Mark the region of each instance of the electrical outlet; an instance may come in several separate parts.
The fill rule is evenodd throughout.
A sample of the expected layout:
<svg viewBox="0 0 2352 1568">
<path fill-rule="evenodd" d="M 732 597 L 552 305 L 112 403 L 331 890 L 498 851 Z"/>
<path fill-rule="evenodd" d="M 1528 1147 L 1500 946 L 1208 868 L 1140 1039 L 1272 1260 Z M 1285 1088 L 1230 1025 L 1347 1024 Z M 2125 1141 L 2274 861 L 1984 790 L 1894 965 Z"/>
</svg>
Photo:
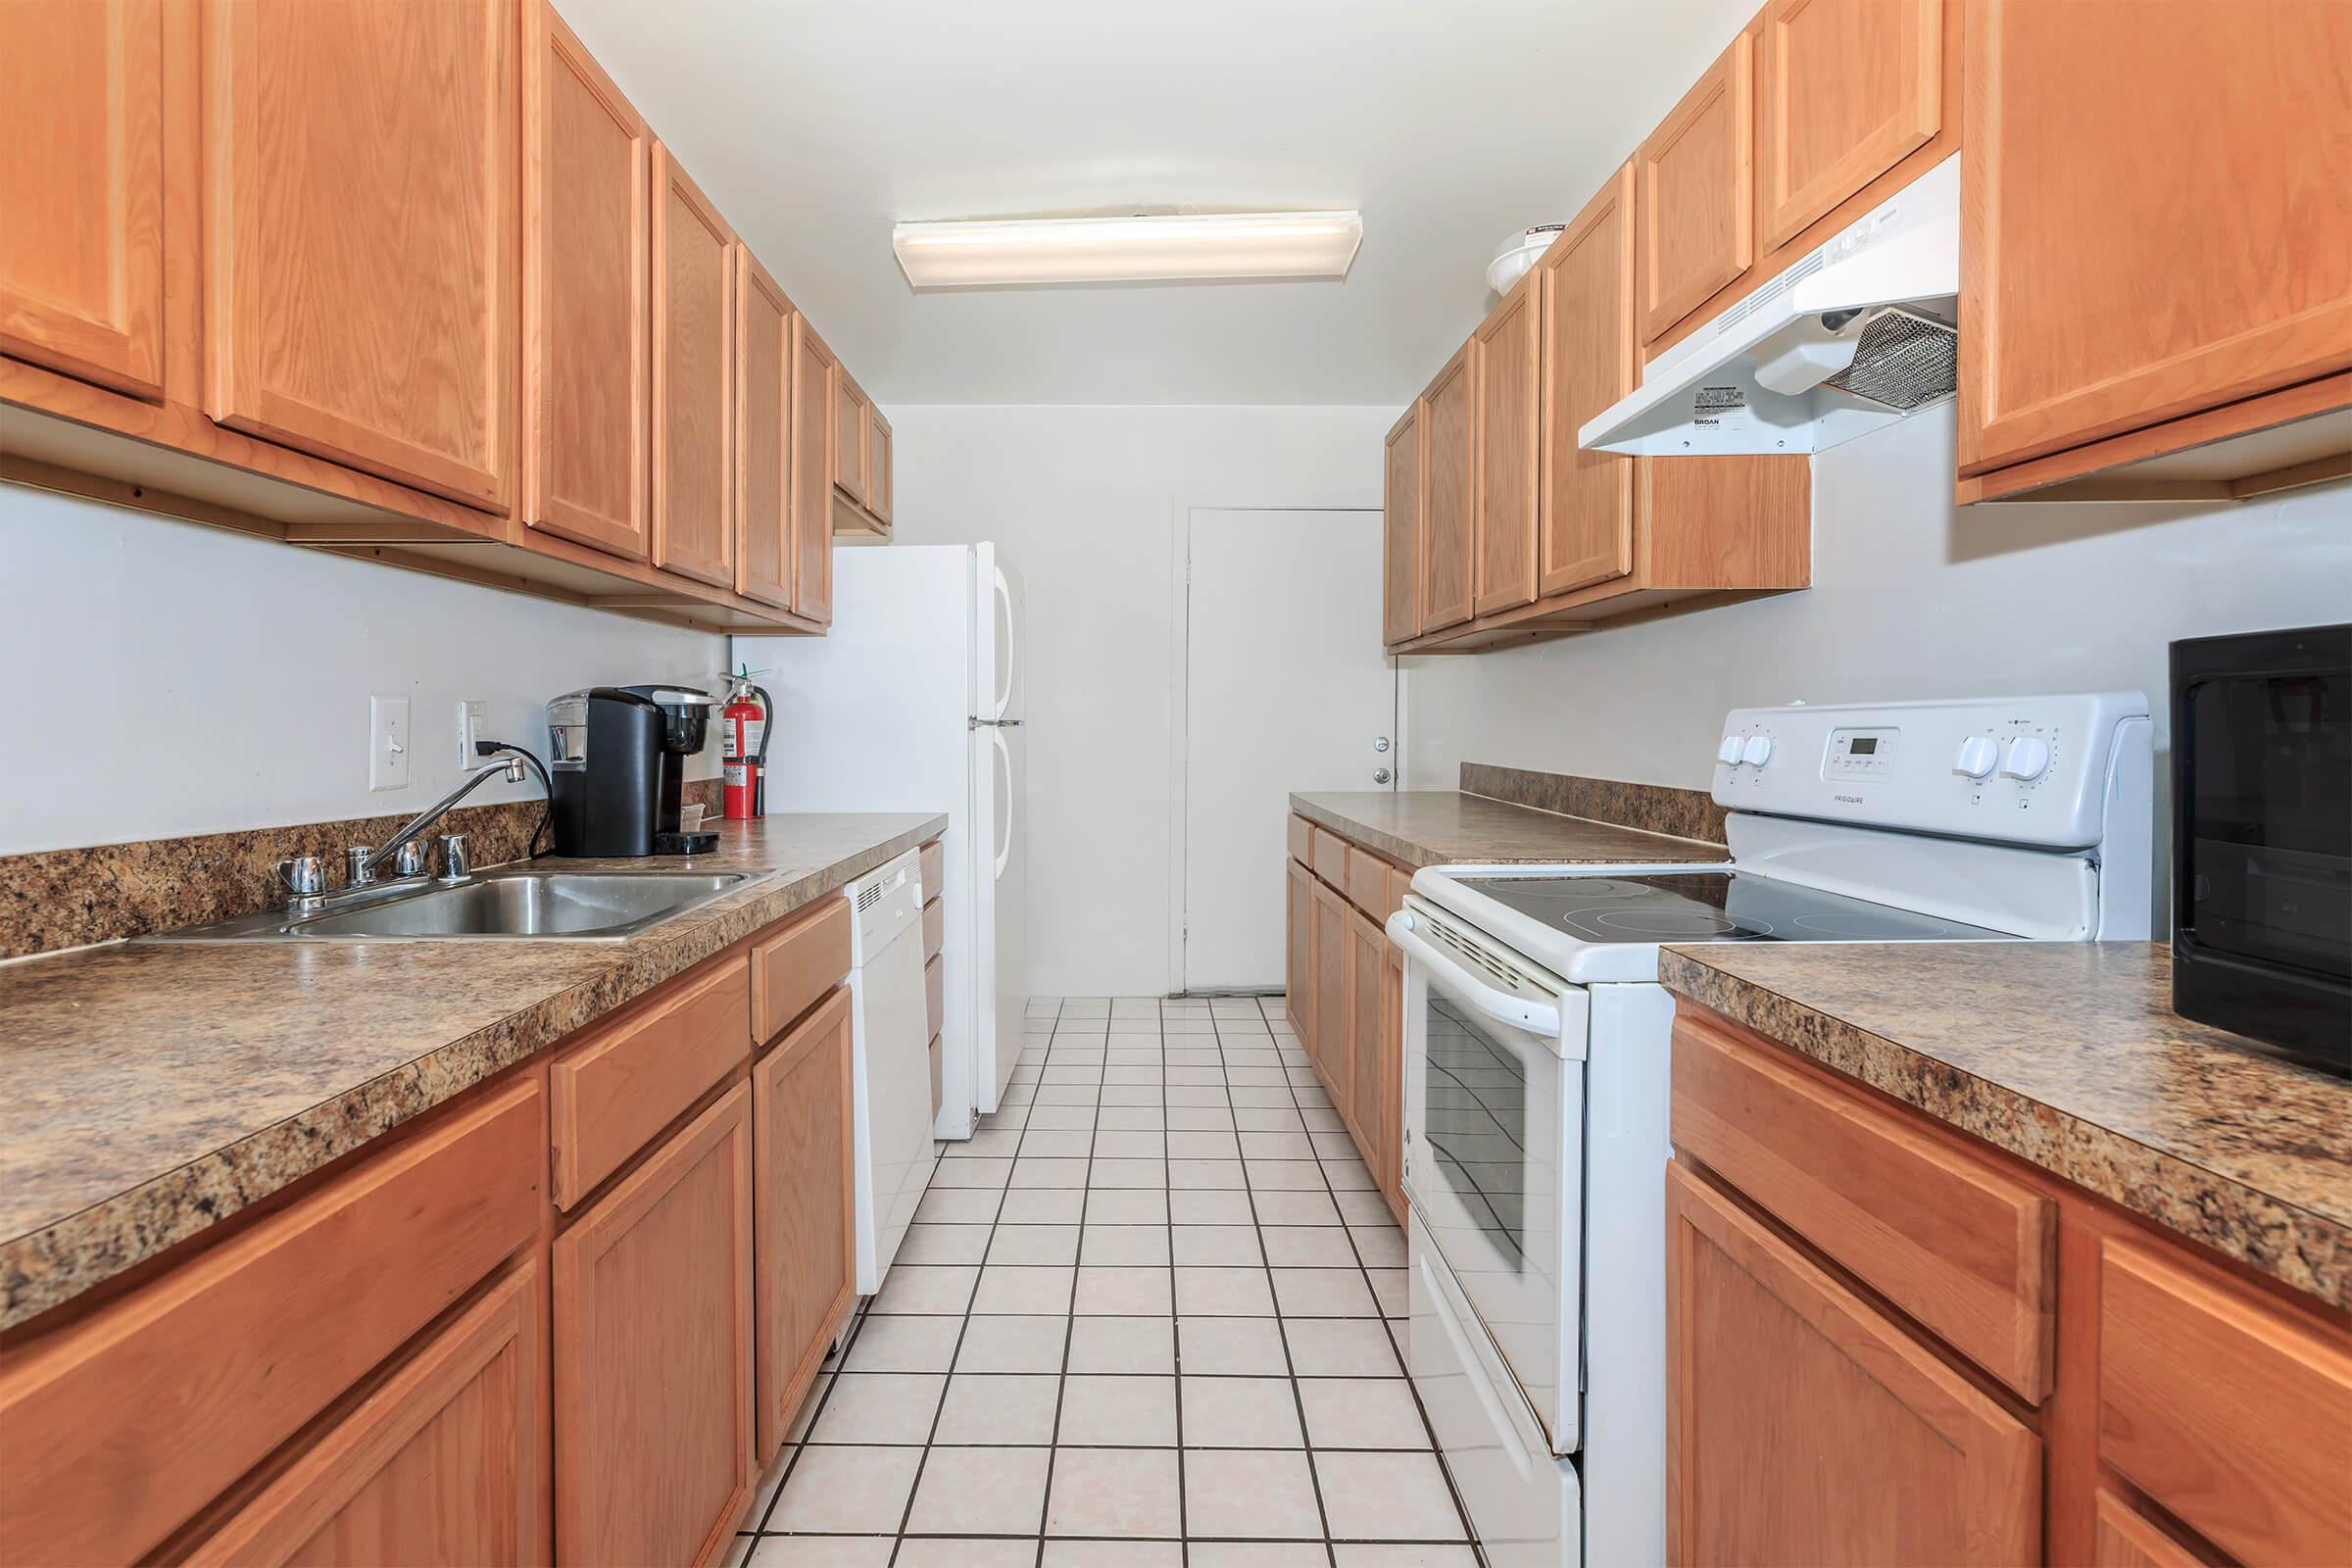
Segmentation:
<svg viewBox="0 0 2352 1568">
<path fill-rule="evenodd" d="M 410 777 L 410 702 L 407 697 L 378 695 L 370 697 L 369 791 L 395 791 L 407 788 Z"/>
<path fill-rule="evenodd" d="M 476 753 L 476 743 L 484 737 L 486 726 L 486 702 L 482 700 L 463 700 L 460 705 L 458 716 L 459 763 L 462 770 L 476 766 L 480 760 Z"/>
</svg>

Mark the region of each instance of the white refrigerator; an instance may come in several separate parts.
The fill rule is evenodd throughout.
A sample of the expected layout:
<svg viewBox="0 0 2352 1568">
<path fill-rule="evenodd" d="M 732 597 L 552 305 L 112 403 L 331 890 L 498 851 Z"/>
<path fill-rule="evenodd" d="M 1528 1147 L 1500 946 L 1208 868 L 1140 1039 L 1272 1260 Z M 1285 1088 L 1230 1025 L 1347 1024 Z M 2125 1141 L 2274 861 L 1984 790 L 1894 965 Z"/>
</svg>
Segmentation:
<svg viewBox="0 0 2352 1568">
<path fill-rule="evenodd" d="M 836 550 L 832 627 L 823 638 L 735 637 L 733 661 L 769 673 L 756 679 L 773 698 L 764 806 L 768 811 L 946 811 L 941 1091 L 936 1136 L 968 1139 L 977 1115 L 996 1110 L 1021 1046 L 1026 1008 L 1024 753 L 1021 581 L 994 544 L 964 546 L 872 546 Z"/>
</svg>

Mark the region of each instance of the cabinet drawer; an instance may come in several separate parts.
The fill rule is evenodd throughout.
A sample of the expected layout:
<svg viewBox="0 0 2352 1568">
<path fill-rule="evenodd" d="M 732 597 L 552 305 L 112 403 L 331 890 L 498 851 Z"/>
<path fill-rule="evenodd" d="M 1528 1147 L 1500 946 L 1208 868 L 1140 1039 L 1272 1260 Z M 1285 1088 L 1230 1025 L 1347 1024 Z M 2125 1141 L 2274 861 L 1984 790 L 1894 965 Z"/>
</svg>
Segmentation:
<svg viewBox="0 0 2352 1568">
<path fill-rule="evenodd" d="M 536 1234 L 547 1131 L 537 1083 L 524 1082 L 324 1184 L 320 1189 L 79 1323 L 0 1360 L 0 1431 L 40 1434 L 38 1443 L 16 1443 L 0 1472 L 0 1533 L 12 1561 L 91 1563 L 138 1558 L 327 1405 Z"/>
<path fill-rule="evenodd" d="M 920 847 L 918 858 L 918 874 L 921 894 L 926 899 L 944 894 L 944 845 L 942 840 L 934 840 Z"/>
<path fill-rule="evenodd" d="M 1313 827 L 1306 819 L 1295 813 L 1288 820 L 1288 847 L 1290 858 L 1311 867 Z"/>
<path fill-rule="evenodd" d="M 934 955 L 924 967 L 928 1029 L 933 1036 L 941 1035 L 944 1027 L 944 956 Z"/>
<path fill-rule="evenodd" d="M 934 897 L 923 907 L 921 917 L 923 950 L 926 959 L 939 956 L 944 945 L 944 899 Z"/>
<path fill-rule="evenodd" d="M 550 1121 L 553 1200 L 559 1207 L 570 1208 L 750 1054 L 751 984 L 750 967 L 739 958 L 725 961 L 710 973 L 681 982 L 672 994 L 564 1053 L 550 1067 Z"/>
<path fill-rule="evenodd" d="M 1676 1144 L 2029 1401 L 2038 1403 L 2050 1391 L 2054 1201 L 1860 1098 L 1838 1090 L 1687 1008 L 1678 1012 L 1673 1035 L 1672 1137 Z"/>
<path fill-rule="evenodd" d="M 1318 826 L 1312 829 L 1312 852 L 1310 864 L 1316 875 L 1335 889 L 1343 889 L 1347 886 L 1348 843 L 1344 839 Z"/>
<path fill-rule="evenodd" d="M 1407 869 L 1390 866 L 1382 919 L 1401 908 L 1406 895 L 1410 887 L 1412 872 Z"/>
<path fill-rule="evenodd" d="M 1386 861 L 1351 845 L 1348 850 L 1346 888 L 1349 899 L 1361 911 L 1377 920 L 1385 920 L 1387 912 L 1388 885 L 1390 867 Z"/>
<path fill-rule="evenodd" d="M 2352 1453 L 2352 1347 L 2262 1300 L 2126 1240 L 2107 1240 L 2100 1264 L 2098 1423 L 2100 1455 L 2166 1509 L 2248 1567 L 2352 1561 L 2352 1489 L 2345 1486 L 2345 1456 Z"/>
<path fill-rule="evenodd" d="M 751 1002 L 754 1043 L 761 1046 L 774 1038 L 849 973 L 854 914 L 847 897 L 834 897 L 818 912 L 753 948 L 751 963 Z"/>
</svg>

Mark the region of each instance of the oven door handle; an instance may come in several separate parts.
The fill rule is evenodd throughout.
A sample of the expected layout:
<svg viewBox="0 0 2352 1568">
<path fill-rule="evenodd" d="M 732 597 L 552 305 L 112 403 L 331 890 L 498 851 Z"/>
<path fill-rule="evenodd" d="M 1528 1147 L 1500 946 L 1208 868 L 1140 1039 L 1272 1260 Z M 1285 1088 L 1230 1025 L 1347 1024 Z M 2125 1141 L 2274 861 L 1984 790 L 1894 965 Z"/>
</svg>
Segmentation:
<svg viewBox="0 0 2352 1568">
<path fill-rule="evenodd" d="M 1460 996 L 1483 1014 L 1512 1027 L 1535 1032 L 1556 1042 L 1562 1029 L 1559 1009 L 1554 1002 L 1529 1000 L 1502 991 L 1481 980 L 1417 931 L 1411 910 L 1401 908 L 1390 916 L 1385 928 L 1388 939 L 1409 957 L 1445 979 L 1447 990 Z"/>
</svg>

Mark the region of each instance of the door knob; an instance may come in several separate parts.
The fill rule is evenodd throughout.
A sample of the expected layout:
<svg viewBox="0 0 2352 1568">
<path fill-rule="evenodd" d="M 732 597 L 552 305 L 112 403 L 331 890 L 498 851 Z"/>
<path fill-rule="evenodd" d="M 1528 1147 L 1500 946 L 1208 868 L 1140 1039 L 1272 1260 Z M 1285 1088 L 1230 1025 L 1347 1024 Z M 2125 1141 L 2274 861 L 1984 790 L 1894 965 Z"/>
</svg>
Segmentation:
<svg viewBox="0 0 2352 1568">
<path fill-rule="evenodd" d="M 1384 766 L 1375 769 L 1372 776 L 1375 784 L 1386 785 L 1390 783 L 1393 775 L 1390 769 Z"/>
</svg>

